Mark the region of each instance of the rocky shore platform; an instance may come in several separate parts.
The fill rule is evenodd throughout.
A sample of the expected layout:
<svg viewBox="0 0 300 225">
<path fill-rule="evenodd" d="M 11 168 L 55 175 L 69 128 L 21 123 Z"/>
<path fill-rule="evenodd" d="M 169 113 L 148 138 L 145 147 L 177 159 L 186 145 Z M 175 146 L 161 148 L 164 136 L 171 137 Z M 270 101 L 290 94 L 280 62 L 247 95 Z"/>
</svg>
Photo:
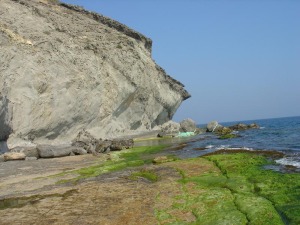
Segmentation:
<svg viewBox="0 0 300 225">
<path fill-rule="evenodd" d="M 237 224 L 300 224 L 299 200 L 300 173 L 288 173 L 284 174 L 263 169 L 263 165 L 273 163 L 269 160 L 277 155 L 266 155 L 263 151 L 259 154 L 243 152 L 226 153 L 222 152 L 199 158 L 181 160 L 168 153 L 166 144 L 157 146 L 142 146 L 117 152 L 112 152 L 95 156 L 91 154 L 60 158 L 44 159 L 33 161 L 11 161 L 0 164 L 0 224 L 105 224 L 109 225 L 122 224 Z"/>
</svg>

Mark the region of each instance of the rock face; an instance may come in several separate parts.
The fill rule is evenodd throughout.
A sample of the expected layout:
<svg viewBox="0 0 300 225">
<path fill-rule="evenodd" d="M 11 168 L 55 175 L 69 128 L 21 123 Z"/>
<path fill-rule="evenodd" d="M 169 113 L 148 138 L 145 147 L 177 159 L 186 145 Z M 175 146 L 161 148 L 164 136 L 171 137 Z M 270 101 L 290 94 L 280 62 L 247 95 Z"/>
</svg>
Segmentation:
<svg viewBox="0 0 300 225">
<path fill-rule="evenodd" d="M 97 138 L 109 138 L 130 133 L 149 130 L 170 120 L 183 100 L 190 98 L 189 94 L 181 83 L 168 76 L 165 71 L 154 62 L 151 57 L 152 40 L 118 22 L 98 14 L 87 11 L 82 8 L 65 4 L 60 4 L 45 0 L 1 0 L 0 7 L 0 141 L 8 141 L 9 147 L 34 142 L 38 144 L 59 143 L 71 142 L 81 130 L 85 129 Z"/>
</svg>

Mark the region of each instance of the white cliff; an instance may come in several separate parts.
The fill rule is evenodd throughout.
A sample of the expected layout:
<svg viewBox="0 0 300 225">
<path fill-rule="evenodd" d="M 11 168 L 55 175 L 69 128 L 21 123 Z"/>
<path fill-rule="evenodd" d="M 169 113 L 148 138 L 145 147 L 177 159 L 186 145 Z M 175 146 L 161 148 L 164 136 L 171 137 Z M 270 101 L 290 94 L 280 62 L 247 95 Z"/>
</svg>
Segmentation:
<svg viewBox="0 0 300 225">
<path fill-rule="evenodd" d="M 122 24 L 101 15 L 87 11 L 81 8 L 65 4 L 52 3 L 56 1 L 38 0 L 0 0 L 0 7 L 0 141 L 8 141 L 10 146 L 52 142 L 63 143 L 71 141 L 81 130 L 85 129 L 96 137 L 108 138 L 131 133 L 150 130 L 154 127 L 170 120 L 183 100 L 190 97 L 182 84 L 169 76 L 153 60 L 151 56 L 152 41 L 148 38 Z"/>
</svg>

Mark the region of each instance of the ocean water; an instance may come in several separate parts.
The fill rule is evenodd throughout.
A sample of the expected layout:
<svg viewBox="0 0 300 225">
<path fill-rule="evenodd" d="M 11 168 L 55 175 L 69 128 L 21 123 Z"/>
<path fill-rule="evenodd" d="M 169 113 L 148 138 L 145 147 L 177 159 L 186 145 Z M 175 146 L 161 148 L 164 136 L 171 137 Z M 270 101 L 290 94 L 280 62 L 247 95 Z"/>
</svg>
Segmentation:
<svg viewBox="0 0 300 225">
<path fill-rule="evenodd" d="M 184 158 L 195 157 L 221 149 L 238 149 L 242 148 L 249 151 L 262 150 L 274 150 L 283 152 L 286 155 L 282 158 L 275 161 L 282 165 L 288 165 L 296 167 L 300 169 L 300 116 L 298 117 L 293 117 L 269 119 L 242 121 L 238 121 L 227 123 L 219 123 L 224 126 L 230 126 L 239 123 L 243 123 L 247 124 L 256 123 L 260 126 L 260 129 L 252 129 L 244 131 L 239 131 L 238 133 L 241 137 L 223 140 L 218 139 L 215 135 L 207 133 L 208 134 L 199 135 L 188 141 L 188 145 L 179 151 L 175 151 L 172 153 Z M 198 148 L 205 150 L 194 150 Z"/>
</svg>

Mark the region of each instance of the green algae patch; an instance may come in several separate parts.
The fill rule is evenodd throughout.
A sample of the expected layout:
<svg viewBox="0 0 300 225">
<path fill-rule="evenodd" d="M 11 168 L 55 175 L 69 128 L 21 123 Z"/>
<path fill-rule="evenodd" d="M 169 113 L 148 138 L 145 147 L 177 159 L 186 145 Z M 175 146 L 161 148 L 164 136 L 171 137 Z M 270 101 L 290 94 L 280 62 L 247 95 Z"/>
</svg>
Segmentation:
<svg viewBox="0 0 300 225">
<path fill-rule="evenodd" d="M 165 196 L 161 194 L 157 197 L 158 206 L 155 212 L 159 224 L 201 224 L 206 225 L 225 224 L 276 225 L 291 224 L 293 225 L 300 224 L 300 201 L 300 174 L 285 174 L 269 170 L 263 169 L 263 166 L 272 163 L 265 156 L 248 153 L 232 153 L 230 154 L 211 155 L 200 158 L 178 161 L 164 164 L 176 169 L 183 178 L 176 181 L 180 186 L 173 196 L 169 194 Z"/>
<path fill-rule="evenodd" d="M 111 152 L 111 160 L 106 161 L 93 166 L 91 166 L 76 170 L 58 174 L 57 176 L 63 176 L 67 174 L 75 174 L 79 175 L 76 178 L 64 180 L 61 180 L 57 183 L 76 182 L 82 179 L 98 176 L 102 174 L 121 170 L 130 167 L 136 167 L 152 163 L 153 158 L 155 154 L 163 150 L 167 146 L 163 145 L 157 146 L 147 146 L 135 147 L 131 149 L 120 151 L 122 152 Z"/>
<path fill-rule="evenodd" d="M 181 174 L 182 178 L 177 181 L 180 187 L 175 193 L 177 194 L 171 197 L 171 203 L 165 204 L 169 200 L 161 194 L 156 201 L 161 202 L 160 207 L 156 208 L 156 216 L 160 224 L 196 224 L 205 225 L 209 224 L 213 225 L 234 224 L 247 224 L 248 222 L 246 215 L 237 208 L 235 202 L 235 197 L 231 191 L 231 190 L 225 187 L 227 179 L 217 167 L 211 162 L 202 158 L 172 162 L 167 164 L 176 169 Z"/>
<path fill-rule="evenodd" d="M 264 156 L 248 153 L 236 153 L 234 154 L 225 154 L 206 156 L 206 158 L 215 163 L 215 164 L 229 180 L 235 180 L 240 182 L 234 182 L 230 185 L 227 185 L 233 193 L 236 193 L 236 203 L 240 210 L 248 216 L 246 217 L 250 220 L 250 224 L 300 224 L 300 173 L 286 174 L 269 170 L 265 170 L 261 167 L 270 163 L 270 161 Z M 241 188 L 241 185 L 249 187 L 247 189 Z"/>
<path fill-rule="evenodd" d="M 230 134 L 225 134 L 220 136 L 219 139 L 229 139 L 236 138 L 239 136 L 235 134 L 229 133 Z"/>
<path fill-rule="evenodd" d="M 153 171 L 145 169 L 141 170 L 137 172 L 133 172 L 130 176 L 129 179 L 134 180 L 138 180 L 140 178 L 144 178 L 152 182 L 157 182 L 159 179 L 159 175 Z"/>
</svg>

